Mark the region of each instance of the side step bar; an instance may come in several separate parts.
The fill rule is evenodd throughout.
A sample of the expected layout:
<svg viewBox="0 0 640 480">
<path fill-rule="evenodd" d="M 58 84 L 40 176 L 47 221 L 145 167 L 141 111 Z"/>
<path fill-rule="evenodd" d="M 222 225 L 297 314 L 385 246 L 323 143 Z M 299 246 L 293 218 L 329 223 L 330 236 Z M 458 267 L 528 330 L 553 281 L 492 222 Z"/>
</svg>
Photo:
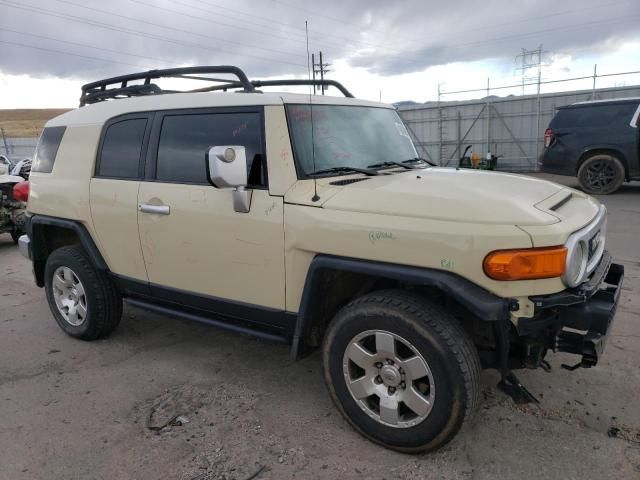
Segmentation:
<svg viewBox="0 0 640 480">
<path fill-rule="evenodd" d="M 136 298 L 127 297 L 123 299 L 128 303 L 133 306 L 164 315 L 170 316 L 174 316 L 194 321 L 237 333 L 249 335 L 260 339 L 276 343 L 291 344 L 291 339 L 285 336 L 254 329 L 226 321 L 222 319 L 215 319 L 203 313 L 188 312 L 180 309 L 157 304 Z"/>
</svg>

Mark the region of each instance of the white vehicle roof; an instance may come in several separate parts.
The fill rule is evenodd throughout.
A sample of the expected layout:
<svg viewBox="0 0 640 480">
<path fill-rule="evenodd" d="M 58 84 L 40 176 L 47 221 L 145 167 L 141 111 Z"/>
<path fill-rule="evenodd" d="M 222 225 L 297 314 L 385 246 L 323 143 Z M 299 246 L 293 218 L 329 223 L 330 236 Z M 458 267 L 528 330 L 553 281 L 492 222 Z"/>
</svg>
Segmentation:
<svg viewBox="0 0 640 480">
<path fill-rule="evenodd" d="M 194 93 L 172 93 L 108 100 L 84 106 L 61 115 L 47 122 L 46 127 L 59 126 L 73 126 L 102 124 L 114 116 L 130 113 L 176 109 L 183 109 L 217 107 L 255 106 L 292 104 L 335 105 L 363 106 L 396 109 L 393 105 L 353 98 L 289 93 L 274 93 L 270 92 L 260 93 L 228 92 L 198 92 Z"/>
</svg>

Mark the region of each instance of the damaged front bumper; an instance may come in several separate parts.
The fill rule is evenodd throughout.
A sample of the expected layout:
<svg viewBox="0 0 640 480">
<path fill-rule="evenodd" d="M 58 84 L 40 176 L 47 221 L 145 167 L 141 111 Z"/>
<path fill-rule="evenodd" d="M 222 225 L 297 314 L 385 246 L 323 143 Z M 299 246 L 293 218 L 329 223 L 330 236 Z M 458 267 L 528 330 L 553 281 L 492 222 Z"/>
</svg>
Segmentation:
<svg viewBox="0 0 640 480">
<path fill-rule="evenodd" d="M 550 295 L 530 297 L 535 307 L 535 317 L 520 320 L 518 324 L 518 334 L 530 338 L 532 348 L 528 350 L 527 366 L 537 366 L 541 364 L 547 350 L 581 355 L 580 361 L 571 367 L 562 365 L 570 371 L 580 367 L 591 367 L 596 365 L 605 348 L 606 343 L 615 315 L 621 292 L 624 274 L 624 267 L 613 262 L 609 253 L 605 251 L 597 268 L 586 282 L 572 289 Z"/>
</svg>

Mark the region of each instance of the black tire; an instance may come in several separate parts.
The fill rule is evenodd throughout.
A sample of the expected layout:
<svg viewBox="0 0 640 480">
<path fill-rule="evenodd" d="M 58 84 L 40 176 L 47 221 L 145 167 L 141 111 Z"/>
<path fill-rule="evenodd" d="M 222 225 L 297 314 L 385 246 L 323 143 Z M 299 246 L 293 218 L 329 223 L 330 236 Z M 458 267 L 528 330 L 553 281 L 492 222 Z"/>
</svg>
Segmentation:
<svg viewBox="0 0 640 480">
<path fill-rule="evenodd" d="M 19 238 L 22 234 L 22 232 L 16 231 L 12 231 L 11 233 L 11 237 L 15 245 L 16 244 L 17 246 Z"/>
<path fill-rule="evenodd" d="M 469 337 L 454 317 L 438 305 L 417 295 L 400 291 L 393 290 L 373 292 L 357 299 L 340 310 L 328 328 L 323 347 L 324 374 L 327 387 L 335 404 L 347 421 L 359 432 L 367 438 L 388 448 L 409 453 L 435 450 L 449 442 L 476 410 L 479 400 L 480 361 L 475 347 Z M 435 392 L 432 409 L 426 418 L 416 425 L 403 428 L 388 426 L 366 413 L 358 404 L 348 389 L 343 370 L 343 356 L 352 339 L 362 332 L 379 329 L 384 330 L 409 341 L 427 363 L 433 377 Z"/>
<path fill-rule="evenodd" d="M 597 195 L 606 195 L 614 192 L 621 186 L 625 179 L 625 168 L 619 158 L 609 154 L 596 154 L 586 159 L 579 168 L 577 178 L 582 189 L 587 193 Z"/>
<path fill-rule="evenodd" d="M 108 336 L 118 325 L 122 315 L 122 298 L 113 283 L 104 272 L 95 269 L 85 253 L 82 247 L 76 245 L 62 247 L 49 254 L 45 268 L 45 290 L 50 309 L 60 327 L 70 336 L 84 340 L 94 340 Z M 66 320 L 60 312 L 56 304 L 53 291 L 53 277 L 58 267 L 67 267 L 71 269 L 83 286 L 86 299 L 86 316 L 80 325 L 73 325 Z"/>
</svg>

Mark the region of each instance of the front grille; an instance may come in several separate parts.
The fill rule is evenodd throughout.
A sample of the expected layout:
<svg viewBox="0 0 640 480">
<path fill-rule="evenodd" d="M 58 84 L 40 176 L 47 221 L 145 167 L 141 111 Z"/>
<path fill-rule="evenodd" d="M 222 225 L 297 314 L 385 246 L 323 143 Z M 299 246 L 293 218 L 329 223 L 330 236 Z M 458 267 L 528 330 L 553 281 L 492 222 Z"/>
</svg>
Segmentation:
<svg viewBox="0 0 640 480">
<path fill-rule="evenodd" d="M 585 227 L 573 233 L 566 242 L 566 247 L 568 248 L 567 265 L 569 265 L 571 254 L 581 246 L 587 253 L 587 258 L 586 265 L 582 273 L 578 279 L 573 281 L 565 278 L 564 281 L 568 286 L 573 287 L 581 283 L 587 279 L 596 268 L 602 257 L 605 247 L 607 216 L 606 208 L 602 205 L 598 213 L 593 221 Z"/>
</svg>

